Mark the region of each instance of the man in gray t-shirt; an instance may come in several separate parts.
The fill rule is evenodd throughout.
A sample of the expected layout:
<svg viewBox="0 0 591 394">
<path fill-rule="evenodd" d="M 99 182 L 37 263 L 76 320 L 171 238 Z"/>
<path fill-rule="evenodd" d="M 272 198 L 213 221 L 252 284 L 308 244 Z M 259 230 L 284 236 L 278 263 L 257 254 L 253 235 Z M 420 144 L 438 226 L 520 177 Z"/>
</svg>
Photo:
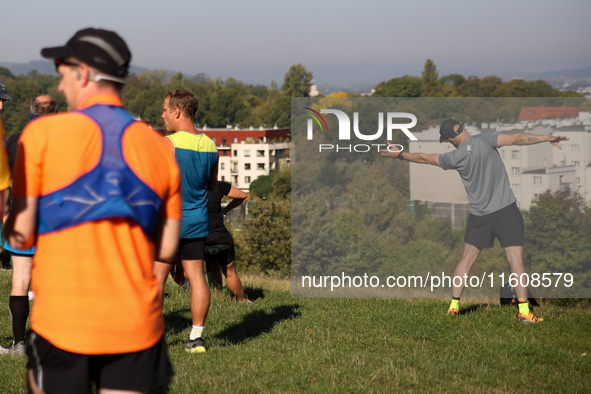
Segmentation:
<svg viewBox="0 0 591 394">
<path fill-rule="evenodd" d="M 473 137 L 468 134 L 461 123 L 448 118 L 440 127 L 440 142 L 448 142 L 455 146 L 457 150 L 443 154 L 435 154 L 392 152 L 387 149 L 381 151 L 382 155 L 412 162 L 439 166 L 445 170 L 457 170 L 465 187 L 470 206 L 470 213 L 464 239 L 465 243 L 463 255 L 454 272 L 454 276 L 463 279 L 458 287 L 453 280 L 452 301 L 447 314 L 454 316 L 459 312 L 459 301 L 465 285 L 463 278 L 468 275 L 482 249 L 493 247 L 495 237 L 499 240 L 506 253 L 512 272 L 519 276 L 525 272 L 523 266 L 524 222 L 516 203 L 516 199 L 510 187 L 507 173 L 497 148 L 512 145 L 529 145 L 545 142 L 549 142 L 561 149 L 559 142 L 569 138 L 558 136 L 544 136 L 521 133 L 510 135 L 494 133 L 484 133 Z M 535 323 L 544 321 L 530 312 L 527 297 L 527 288 L 519 284 L 515 287 L 519 308 L 518 322 Z"/>
</svg>

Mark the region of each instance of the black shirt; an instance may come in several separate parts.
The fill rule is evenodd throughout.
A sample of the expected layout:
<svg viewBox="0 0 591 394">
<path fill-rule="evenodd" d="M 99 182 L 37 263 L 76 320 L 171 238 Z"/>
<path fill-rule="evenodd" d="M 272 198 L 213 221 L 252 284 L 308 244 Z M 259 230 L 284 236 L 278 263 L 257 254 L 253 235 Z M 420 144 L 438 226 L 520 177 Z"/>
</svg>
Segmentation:
<svg viewBox="0 0 591 394">
<path fill-rule="evenodd" d="M 227 196 L 231 189 L 231 185 L 226 182 L 218 181 L 216 190 L 212 191 L 208 191 L 207 196 L 208 200 L 207 209 L 208 207 L 209 225 L 209 233 L 222 232 L 228 232 L 224 225 L 221 203 L 223 196 Z"/>
<path fill-rule="evenodd" d="M 9 166 L 12 178 L 14 179 L 13 172 L 16 156 L 17 151 L 18 141 L 22 133 L 17 133 L 12 135 L 7 139 L 6 143 L 6 147 L 8 156 Z"/>
</svg>

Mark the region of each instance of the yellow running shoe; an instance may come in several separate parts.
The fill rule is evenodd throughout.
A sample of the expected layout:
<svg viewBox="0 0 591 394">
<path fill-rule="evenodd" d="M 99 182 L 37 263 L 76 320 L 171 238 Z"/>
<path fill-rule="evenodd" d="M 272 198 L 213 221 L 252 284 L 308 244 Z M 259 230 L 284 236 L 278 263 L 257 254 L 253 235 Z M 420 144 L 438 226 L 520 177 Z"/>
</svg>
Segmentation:
<svg viewBox="0 0 591 394">
<path fill-rule="evenodd" d="M 205 353 L 206 351 L 204 340 L 201 338 L 197 338 L 193 340 L 190 340 L 186 345 L 186 352 L 193 353 Z"/>
<path fill-rule="evenodd" d="M 453 308 L 449 308 L 447 314 L 449 316 L 456 316 L 460 313 L 459 312 L 457 309 Z"/>
<path fill-rule="evenodd" d="M 536 316 L 530 311 L 528 315 L 527 316 L 521 313 L 519 313 L 518 318 L 518 322 L 523 323 L 540 323 L 544 321 L 544 319 Z"/>
</svg>

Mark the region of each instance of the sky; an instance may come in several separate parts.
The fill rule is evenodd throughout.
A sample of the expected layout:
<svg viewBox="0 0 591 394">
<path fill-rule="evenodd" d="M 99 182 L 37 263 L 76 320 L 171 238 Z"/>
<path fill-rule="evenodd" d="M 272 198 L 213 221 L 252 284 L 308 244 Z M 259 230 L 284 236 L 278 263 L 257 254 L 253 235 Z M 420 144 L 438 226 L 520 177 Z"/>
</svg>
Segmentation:
<svg viewBox="0 0 591 394">
<path fill-rule="evenodd" d="M 325 70 L 364 65 L 390 70 L 393 77 L 409 74 L 419 75 L 427 58 L 432 59 L 440 70 L 464 74 L 500 74 L 507 71 L 538 72 L 591 67 L 591 0 L 486 0 L 420 0 L 410 1 L 378 0 L 354 1 L 348 0 L 248 1 L 238 0 L 198 1 L 192 0 L 160 1 L 97 0 L 18 1 L 0 0 L 0 17 L 3 32 L 0 41 L 0 62 L 26 62 L 39 59 L 41 47 L 62 45 L 78 30 L 90 26 L 115 30 L 126 40 L 133 54 L 132 64 L 150 69 L 163 69 L 191 74 L 204 72 L 212 76 L 226 76 L 246 70 L 287 70 L 291 64 L 301 63 L 314 72 L 314 67 Z"/>
</svg>

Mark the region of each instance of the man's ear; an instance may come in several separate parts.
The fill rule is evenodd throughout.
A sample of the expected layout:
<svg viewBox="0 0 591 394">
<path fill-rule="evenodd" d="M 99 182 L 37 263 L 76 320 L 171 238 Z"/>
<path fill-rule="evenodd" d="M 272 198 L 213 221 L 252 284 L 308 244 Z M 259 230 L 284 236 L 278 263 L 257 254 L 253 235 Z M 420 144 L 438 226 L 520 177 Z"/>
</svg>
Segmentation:
<svg viewBox="0 0 591 394">
<path fill-rule="evenodd" d="M 175 119 L 179 119 L 181 115 L 181 110 L 177 107 L 176 107 L 173 112 L 174 114 Z"/>
<path fill-rule="evenodd" d="M 88 84 L 89 80 L 89 75 L 90 71 L 88 67 L 85 63 L 81 63 L 78 68 L 77 75 L 76 74 L 77 80 L 81 81 L 83 87 L 84 87 Z"/>
</svg>

